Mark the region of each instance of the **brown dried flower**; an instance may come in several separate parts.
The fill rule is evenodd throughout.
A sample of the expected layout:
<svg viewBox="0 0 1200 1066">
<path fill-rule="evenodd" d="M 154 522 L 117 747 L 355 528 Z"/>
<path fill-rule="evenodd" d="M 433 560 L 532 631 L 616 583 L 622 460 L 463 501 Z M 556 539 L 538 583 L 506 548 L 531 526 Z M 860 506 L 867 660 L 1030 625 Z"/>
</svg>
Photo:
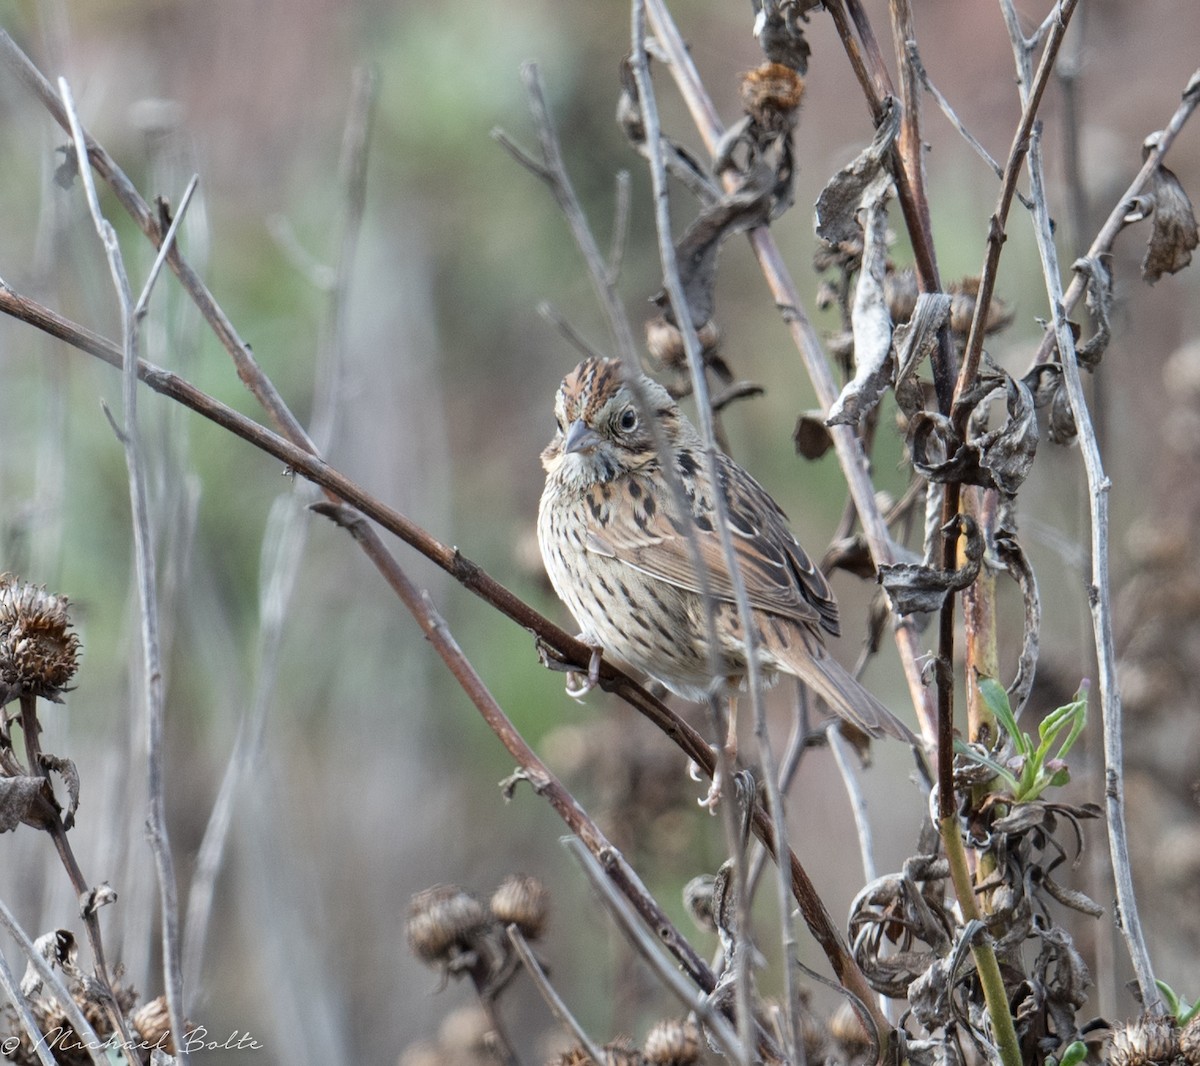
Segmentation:
<svg viewBox="0 0 1200 1066">
<path fill-rule="evenodd" d="M 646 1061 L 657 1066 L 689 1066 L 698 1061 L 700 1054 L 699 1032 L 695 1023 L 689 1019 L 682 1020 L 670 1019 L 661 1021 L 651 1028 L 644 1041 L 644 1054 Z"/>
<path fill-rule="evenodd" d="M 642 1066 L 646 1061 L 640 1052 L 626 1040 L 619 1040 L 604 1045 L 605 1060 L 604 1064 L 594 1064 L 593 1059 L 581 1045 L 574 1045 L 558 1054 L 552 1061 L 551 1066 Z"/>
<path fill-rule="evenodd" d="M 1133 1022 L 1115 1027 L 1109 1040 L 1107 1060 L 1112 1066 L 1150 1066 L 1154 1064 L 1169 1064 L 1176 1056 L 1178 1048 L 1178 1033 L 1171 1020 L 1146 1013 Z"/>
<path fill-rule="evenodd" d="M 798 109 L 804 93 L 804 80 L 794 69 L 779 63 L 767 62 L 743 75 L 741 90 L 742 103 L 746 112 L 759 128 L 772 134 L 789 132 L 796 123 Z"/>
<path fill-rule="evenodd" d="M 647 321 L 645 328 L 647 349 L 654 360 L 662 369 L 687 370 L 686 352 L 681 332 L 678 327 L 661 315 Z M 720 343 L 720 333 L 714 322 L 710 320 L 697 328 L 697 334 L 701 344 L 703 355 L 707 361 Z"/>
<path fill-rule="evenodd" d="M 479 901 L 456 885 L 435 885 L 412 896 L 406 927 L 409 944 L 417 956 L 428 964 L 447 963 L 468 947 L 471 940 L 488 922 L 487 914 Z"/>
<path fill-rule="evenodd" d="M 526 938 L 532 940 L 538 938 L 544 930 L 548 915 L 550 898 L 548 890 L 536 877 L 514 874 L 505 878 L 493 893 L 490 903 L 491 914 L 503 925 L 515 924 Z"/>
<path fill-rule="evenodd" d="M 0 702 L 8 702 L 23 695 L 31 695 L 57 701 L 72 679 L 77 669 L 80 644 L 78 637 L 71 630 L 72 625 L 68 612 L 69 602 L 66 597 L 47 593 L 44 587 L 23 582 L 11 574 L 0 575 Z"/>
<path fill-rule="evenodd" d="M 871 1048 L 872 1044 L 871 1038 L 853 1005 L 848 1001 L 843 1001 L 835 1010 L 829 1020 L 828 1030 L 831 1038 L 837 1043 L 844 1053 L 845 1061 L 851 1061 L 863 1054 Z"/>
<path fill-rule="evenodd" d="M 170 1020 L 166 998 L 161 995 L 137 1008 L 130 1018 L 130 1023 L 144 1045 L 148 1048 L 158 1047 L 171 1055 L 175 1055 L 175 1041 L 170 1030 Z"/>
<path fill-rule="evenodd" d="M 1189 1066 L 1200 1066 L 1200 1013 L 1196 1013 L 1179 1032 L 1178 1043 L 1180 1055 Z"/>
</svg>

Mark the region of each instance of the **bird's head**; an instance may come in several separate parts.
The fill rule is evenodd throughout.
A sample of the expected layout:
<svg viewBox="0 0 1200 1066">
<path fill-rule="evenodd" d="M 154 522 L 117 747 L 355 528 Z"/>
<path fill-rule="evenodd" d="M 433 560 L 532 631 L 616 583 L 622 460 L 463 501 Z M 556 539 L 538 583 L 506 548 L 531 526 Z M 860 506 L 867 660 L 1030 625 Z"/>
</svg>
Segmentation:
<svg viewBox="0 0 1200 1066">
<path fill-rule="evenodd" d="M 642 374 L 632 381 L 620 360 L 590 359 L 579 364 L 562 382 L 555 401 L 556 434 L 541 456 L 544 468 L 567 483 L 582 486 L 609 481 L 628 472 L 650 470 L 659 462 L 649 418 L 657 421 L 668 444 L 672 444 L 681 415 L 676 404 L 663 387 Z"/>
</svg>

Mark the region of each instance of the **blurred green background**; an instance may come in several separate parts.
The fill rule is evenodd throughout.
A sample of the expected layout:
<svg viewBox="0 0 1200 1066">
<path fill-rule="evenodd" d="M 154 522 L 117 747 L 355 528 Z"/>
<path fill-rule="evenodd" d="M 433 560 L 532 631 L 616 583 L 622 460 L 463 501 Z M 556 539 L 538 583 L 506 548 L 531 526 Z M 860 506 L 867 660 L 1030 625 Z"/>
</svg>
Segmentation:
<svg viewBox="0 0 1200 1066">
<path fill-rule="evenodd" d="M 565 625 L 569 623 L 541 576 L 532 534 L 555 387 L 578 356 L 536 310 L 547 299 L 598 347 L 609 342 L 579 255 L 547 191 L 488 136 L 496 125 L 535 146 L 518 68 L 539 62 L 569 167 L 603 248 L 610 238 L 616 171 L 632 171 L 634 212 L 620 288 L 637 330 L 660 283 L 645 170 L 613 119 L 629 29 L 625 5 L 573 3 L 96 0 L 8 4 L 0 22 L 51 79 L 67 75 L 84 122 L 144 193 L 177 202 L 193 172 L 201 179 L 180 243 L 260 363 L 303 421 L 313 414 L 319 338 L 332 298 L 318 283 L 336 265 L 345 195 L 337 163 L 355 69 L 368 63 L 379 78 L 364 219 L 343 308 L 345 324 L 329 399 L 338 409 L 328 460 Z M 230 752 L 251 744 L 190 1011 L 211 1033 L 250 1032 L 270 1062 L 390 1061 L 433 1034 L 469 990 L 446 988 L 409 955 L 402 922 L 413 892 L 450 881 L 482 894 L 515 869 L 539 875 L 552 889 L 555 912 L 544 949 L 565 998 L 600 1039 L 641 1034 L 650 1019 L 678 1011 L 620 943 L 558 841 L 564 827 L 528 789 L 506 805 L 496 785 L 513 765 L 346 535 L 299 510 L 306 501 L 275 462 L 147 391 L 139 408 L 150 454 L 168 653 L 169 820 L 184 896 Z M 85 650 L 77 690 L 49 714 L 45 747 L 80 763 L 84 796 L 75 840 L 86 876 L 112 882 L 121 899 L 104 917 L 111 954 L 148 998 L 159 993 L 153 871 L 144 839 L 144 766 L 124 463 L 101 404 L 120 412 L 120 377 L 109 368 L 7 319 L 0 326 L 0 566 L 72 597 Z M 598 692 L 579 707 L 538 664 L 531 639 L 400 544 L 397 548 L 507 712 L 620 844 L 688 933 L 679 887 L 722 861 L 720 825 L 697 810 L 682 758 L 650 726 Z M 1078 105 L 1086 204 L 1067 210 L 1062 86 L 1046 99 L 1047 151 L 1064 265 L 1081 252 L 1140 164 L 1141 139 L 1168 119 L 1194 66 L 1200 11 L 1191 0 L 1108 1 L 1081 6 Z M 111 337 L 119 334 L 111 283 L 80 189 L 54 183 L 65 138 L 7 68 L 0 71 L 0 277 L 16 289 Z M 726 360 L 767 394 L 734 406 L 724 419 L 733 452 L 777 496 L 809 550 L 820 555 L 843 509 L 844 485 L 832 456 L 808 465 L 794 457 L 789 433 L 813 396 L 744 241 L 724 248 L 716 306 Z M 1195 272 L 1145 287 L 1136 278 L 1144 235 L 1127 234 L 1117 247 L 1117 337 L 1104 365 L 1101 405 L 1113 493 L 1115 578 L 1123 578 L 1125 531 L 1176 491 L 1181 466 L 1162 463 L 1160 365 L 1200 329 Z M 1046 674 L 1070 690 L 1093 669 L 1084 596 L 1086 513 L 1078 454 L 1046 447 L 1022 498 L 1022 530 L 1044 586 Z M 811 206 L 821 186 L 871 138 L 870 119 L 827 16 L 815 14 L 795 205 L 774 231 L 819 328 L 836 330 L 836 316 L 815 311 Z M 915 7 L 923 59 L 931 76 L 994 156 L 1006 154 L 1019 109 L 999 5 L 981 0 L 931 0 Z M 978 273 L 998 182 L 927 102 L 927 162 L 939 261 L 946 280 Z M 807 755 L 790 817 L 794 843 L 836 917 L 863 882 L 847 802 L 827 751 Z M 173 278 L 163 274 L 144 330 L 145 354 L 255 418 L 258 410 Z M 738 74 L 758 62 L 749 4 L 685 3 L 675 13 L 724 121 L 737 119 Z M 72 923 L 75 906 L 46 841 L 25 830 L 0 840 L 0 892 L 32 933 Z M 990 351 L 1015 371 L 1027 366 L 1047 309 L 1024 213 L 1016 209 L 997 288 L 1016 318 Z M 913 853 L 921 806 L 903 752 L 879 751 L 865 781 L 883 872 Z M 263 586 L 281 544 L 273 507 L 308 534 L 285 611 L 277 670 L 262 641 Z M 619 748 L 632 735 L 666 813 L 631 828 L 598 744 Z M 1177 912 L 1151 904 L 1146 918 L 1163 977 L 1194 997 L 1196 976 Z M 1129 1013 L 1120 950 L 1108 917 L 1082 934 L 1102 973 L 1095 1011 Z M 502 1006 L 525 1051 L 544 1056 L 554 1024 L 521 980 Z M 857 656 L 871 589 L 840 573 L 845 662 Z M 110 194 L 101 195 L 138 289 L 153 255 Z M 875 459 L 877 485 L 896 495 L 905 487 L 900 440 L 885 427 Z M 906 703 L 894 652 L 887 646 L 865 680 L 899 709 Z M 703 154 L 663 71 L 657 73 L 664 122 L 674 137 Z M 1081 883 L 1107 905 L 1105 834 L 1093 831 Z M 1186 189 L 1200 189 L 1200 147 L 1189 128 L 1170 157 Z M 238 732 L 264 684 L 262 747 Z M 1007 600 L 1005 663 L 1016 662 L 1020 605 Z M 1075 800 L 1101 799 L 1099 776 L 1083 767 Z M 792 693 L 782 689 L 772 702 L 782 742 Z M 1171 722 L 1173 744 L 1200 742 L 1189 720 Z M 866 4 L 886 42 L 886 4 Z M 682 193 L 674 206 L 681 226 L 695 209 Z M 819 952 L 802 938 L 804 961 L 820 968 Z M 1161 807 L 1142 840 L 1150 858 Z M 1050 5 L 1022 7 L 1031 27 Z"/>
</svg>

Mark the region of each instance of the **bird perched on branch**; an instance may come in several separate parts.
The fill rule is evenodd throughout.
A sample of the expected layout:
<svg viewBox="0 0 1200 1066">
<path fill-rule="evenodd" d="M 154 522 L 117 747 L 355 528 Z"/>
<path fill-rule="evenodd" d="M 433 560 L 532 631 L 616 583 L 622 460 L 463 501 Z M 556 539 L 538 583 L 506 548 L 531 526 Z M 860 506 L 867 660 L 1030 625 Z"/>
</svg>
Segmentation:
<svg viewBox="0 0 1200 1066">
<path fill-rule="evenodd" d="M 556 435 L 540 456 L 547 475 L 538 516 L 538 540 L 550 581 L 581 627 L 581 638 L 595 648 L 588 679 L 594 684 L 601 650 L 642 671 L 685 699 L 703 701 L 718 683 L 731 686 L 731 694 L 746 683 L 748 663 L 733 583 L 716 524 L 715 497 L 701 437 L 665 389 L 645 375 L 630 376 L 619 361 L 590 359 L 579 364 L 562 382 L 555 401 Z M 808 684 L 837 714 L 866 733 L 914 742 L 912 732 L 852 677 L 825 649 L 822 633 L 839 633 L 838 612 L 831 588 L 788 529 L 785 514 L 756 480 L 728 456 L 717 452 L 716 465 L 734 550 L 749 601 L 756 653 L 766 682 L 788 673 Z M 711 622 L 696 561 L 697 554 L 706 576 Z M 664 462 L 668 461 L 678 490 L 673 492 Z"/>
</svg>

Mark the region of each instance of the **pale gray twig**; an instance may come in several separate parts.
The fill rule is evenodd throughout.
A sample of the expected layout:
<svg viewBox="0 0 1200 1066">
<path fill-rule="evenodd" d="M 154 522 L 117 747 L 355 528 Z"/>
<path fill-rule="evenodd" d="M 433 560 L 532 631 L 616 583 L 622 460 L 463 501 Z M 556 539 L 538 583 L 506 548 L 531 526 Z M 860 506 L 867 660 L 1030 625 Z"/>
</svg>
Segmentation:
<svg viewBox="0 0 1200 1066">
<path fill-rule="evenodd" d="M 269 709 L 278 674 L 279 654 L 307 540 L 308 519 L 305 507 L 318 492 L 309 482 L 301 482 L 290 492 L 279 495 L 272 507 L 263 541 L 263 577 L 259 590 L 259 635 L 253 693 L 244 717 L 239 724 L 233 747 L 199 850 L 189 896 L 183 956 L 190 988 L 198 987 L 215 891 L 241 784 L 259 757 Z M 337 408 L 336 381 L 344 353 L 344 315 L 365 202 L 365 176 L 372 117 L 377 93 L 377 79 L 368 67 L 356 72 L 344 134 L 342 156 L 339 167 L 343 189 L 343 204 L 336 267 L 326 270 L 330 277 L 329 302 L 318 330 L 318 365 L 310 436 L 320 450 L 328 449 L 335 432 Z"/>
<path fill-rule="evenodd" d="M 725 1018 L 706 996 L 697 996 L 695 989 L 679 972 L 676 966 L 666 961 L 659 946 L 634 915 L 627 901 L 614 889 L 599 862 L 577 837 L 565 837 L 563 842 L 576 859 L 627 939 L 667 987 L 689 1011 L 693 1011 L 724 1053 L 735 1061 L 740 1061 L 741 1043 Z"/>
<path fill-rule="evenodd" d="M 754 642 L 755 624 L 728 523 L 727 502 L 721 488 L 712 410 L 710 405 L 701 344 L 693 321 L 681 278 L 671 232 L 669 195 L 662 146 L 662 133 L 645 51 L 646 24 L 644 0 L 633 0 L 631 65 L 638 92 L 650 168 L 658 246 L 666 293 L 683 341 L 695 398 L 698 423 L 704 446 L 706 468 L 711 486 L 715 523 L 731 582 L 745 643 L 747 681 L 768 791 L 768 806 L 774 825 L 778 855 L 786 855 L 787 839 L 762 700 L 762 679 Z M 738 1030 L 741 1043 L 740 1062 L 751 1063 L 754 1057 L 751 979 L 747 952 L 738 952 L 735 957 Z M 731 839 L 738 936 L 750 936 L 746 855 L 734 829 Z M 776 864 L 779 872 L 781 923 L 786 960 L 794 954 L 795 937 L 791 919 L 791 898 L 783 858 Z M 795 1000 L 790 964 L 785 967 L 785 1009 L 790 1018 Z M 726 804 L 727 830 L 734 813 Z M 718 758 L 728 762 L 728 753 L 719 750 Z M 725 745 L 718 728 L 718 745 Z"/>
<path fill-rule="evenodd" d="M 148 797 L 149 805 L 146 830 L 158 875 L 163 976 L 172 1033 L 183 1034 L 186 1015 L 181 971 L 177 885 L 166 823 L 163 738 L 164 726 L 163 670 L 160 654 L 154 547 L 146 495 L 146 484 L 137 425 L 138 329 L 130 286 L 114 228 L 102 214 L 89 162 L 86 140 L 66 78 L 58 79 L 62 104 L 68 119 L 79 170 L 92 219 L 104 248 L 121 313 L 122 329 L 124 419 L 121 434 L 127 469 L 134 544 L 142 652 L 142 691 L 147 718 Z M 130 1040 L 121 1009 L 113 1004 L 113 1014 L 124 1039 Z M 185 1066 L 189 1057 L 181 1041 L 177 1046 L 177 1059 Z"/>
<path fill-rule="evenodd" d="M 1135 972 L 1142 1003 L 1147 1010 L 1161 1010 L 1161 1000 L 1140 921 L 1133 884 L 1124 811 L 1122 710 L 1117 671 L 1109 577 L 1109 528 L 1108 495 L 1111 483 L 1104 470 L 1079 373 L 1073 331 L 1068 318 L 1044 184 L 1040 129 L 1033 128 L 1027 160 L 1034 211 L 1035 232 L 1065 384 L 1078 435 L 1089 491 L 1092 576 L 1088 591 L 1098 669 L 1098 684 L 1102 709 L 1105 768 L 1105 804 L 1110 849 L 1121 928 Z M 1020 34 L 1011 0 L 1001 0 L 1011 35 L 1023 97 L 1028 91 L 1032 46 Z"/>
<path fill-rule="evenodd" d="M 57 1061 L 51 1053 L 49 1047 L 40 1030 L 28 1003 L 23 995 L 2 951 L 0 951 L 0 985 L 4 990 L 9 1001 L 15 1008 L 39 1061 L 45 1066 L 57 1066 Z"/>
<path fill-rule="evenodd" d="M 16 920 L 7 905 L 0 899 L 0 922 L 17 942 L 42 981 L 52 991 L 95 1066 L 111 1066 L 111 1061 L 103 1050 L 105 1042 L 100 1038 L 80 1007 L 57 973 Z M 12 976 L 0 952 L 0 965 L 3 965 L 5 985 L 9 995 L 10 1003 L 17 1007 L 41 1057 L 41 1050 L 45 1040 L 35 1024 L 30 1031 L 27 1020 L 28 1006 L 18 987 L 10 987 Z"/>
<path fill-rule="evenodd" d="M 861 861 L 866 884 L 874 881 L 878 876 L 874 860 L 872 832 L 867 814 L 866 802 L 860 784 L 852 766 L 850 746 L 842 734 L 837 721 L 833 720 L 827 724 L 825 729 L 828 742 L 851 805 L 857 832 Z"/>
<path fill-rule="evenodd" d="M 140 319 L 145 315 L 151 292 L 168 254 L 173 246 L 177 233 L 199 181 L 199 175 L 194 174 L 187 186 L 157 253 L 140 295 L 134 307 L 133 314 L 136 319 Z"/>
<path fill-rule="evenodd" d="M 606 284 L 614 288 L 619 277 L 628 240 L 628 234 L 631 210 L 631 177 L 629 171 L 621 169 L 616 176 L 616 189 L 613 228 L 607 263 Z"/>
<path fill-rule="evenodd" d="M 540 316 L 555 327 L 570 344 L 585 358 L 604 358 L 603 354 L 591 345 L 554 305 L 547 301 L 543 301 L 538 304 L 537 310 Z"/>
<path fill-rule="evenodd" d="M 1117 236 L 1128 223 L 1131 204 L 1140 196 L 1146 184 L 1158 168 L 1177 137 L 1200 103 L 1200 69 L 1196 69 L 1190 77 L 1179 104 L 1166 126 L 1147 142 L 1143 164 L 1128 188 L 1118 201 L 1103 224 L 1083 258 L 1098 259 L 1108 255 Z M 1086 292 L 1086 278 L 1081 272 L 1075 272 L 1062 297 L 1064 313 L 1069 314 Z M 1033 360 L 1034 364 L 1045 362 L 1054 348 L 1056 333 L 1051 322 Z"/>
<path fill-rule="evenodd" d="M 527 62 L 521 70 L 543 157 L 540 162 L 521 149 L 503 130 L 494 129 L 491 134 L 514 158 L 546 183 L 567 220 L 577 246 L 583 255 L 592 281 L 611 330 L 616 351 L 629 367 L 640 366 L 629 320 L 615 287 L 615 279 L 591 232 L 563 161 L 557 135 L 547 107 L 537 64 Z"/>
<path fill-rule="evenodd" d="M 604 1066 L 607 1060 L 604 1053 L 574 1016 L 552 984 L 525 937 L 515 924 L 509 924 L 506 928 L 507 935 L 534 984 L 547 1006 L 563 1026 L 574 1038 L 597 1066 Z"/>
</svg>

